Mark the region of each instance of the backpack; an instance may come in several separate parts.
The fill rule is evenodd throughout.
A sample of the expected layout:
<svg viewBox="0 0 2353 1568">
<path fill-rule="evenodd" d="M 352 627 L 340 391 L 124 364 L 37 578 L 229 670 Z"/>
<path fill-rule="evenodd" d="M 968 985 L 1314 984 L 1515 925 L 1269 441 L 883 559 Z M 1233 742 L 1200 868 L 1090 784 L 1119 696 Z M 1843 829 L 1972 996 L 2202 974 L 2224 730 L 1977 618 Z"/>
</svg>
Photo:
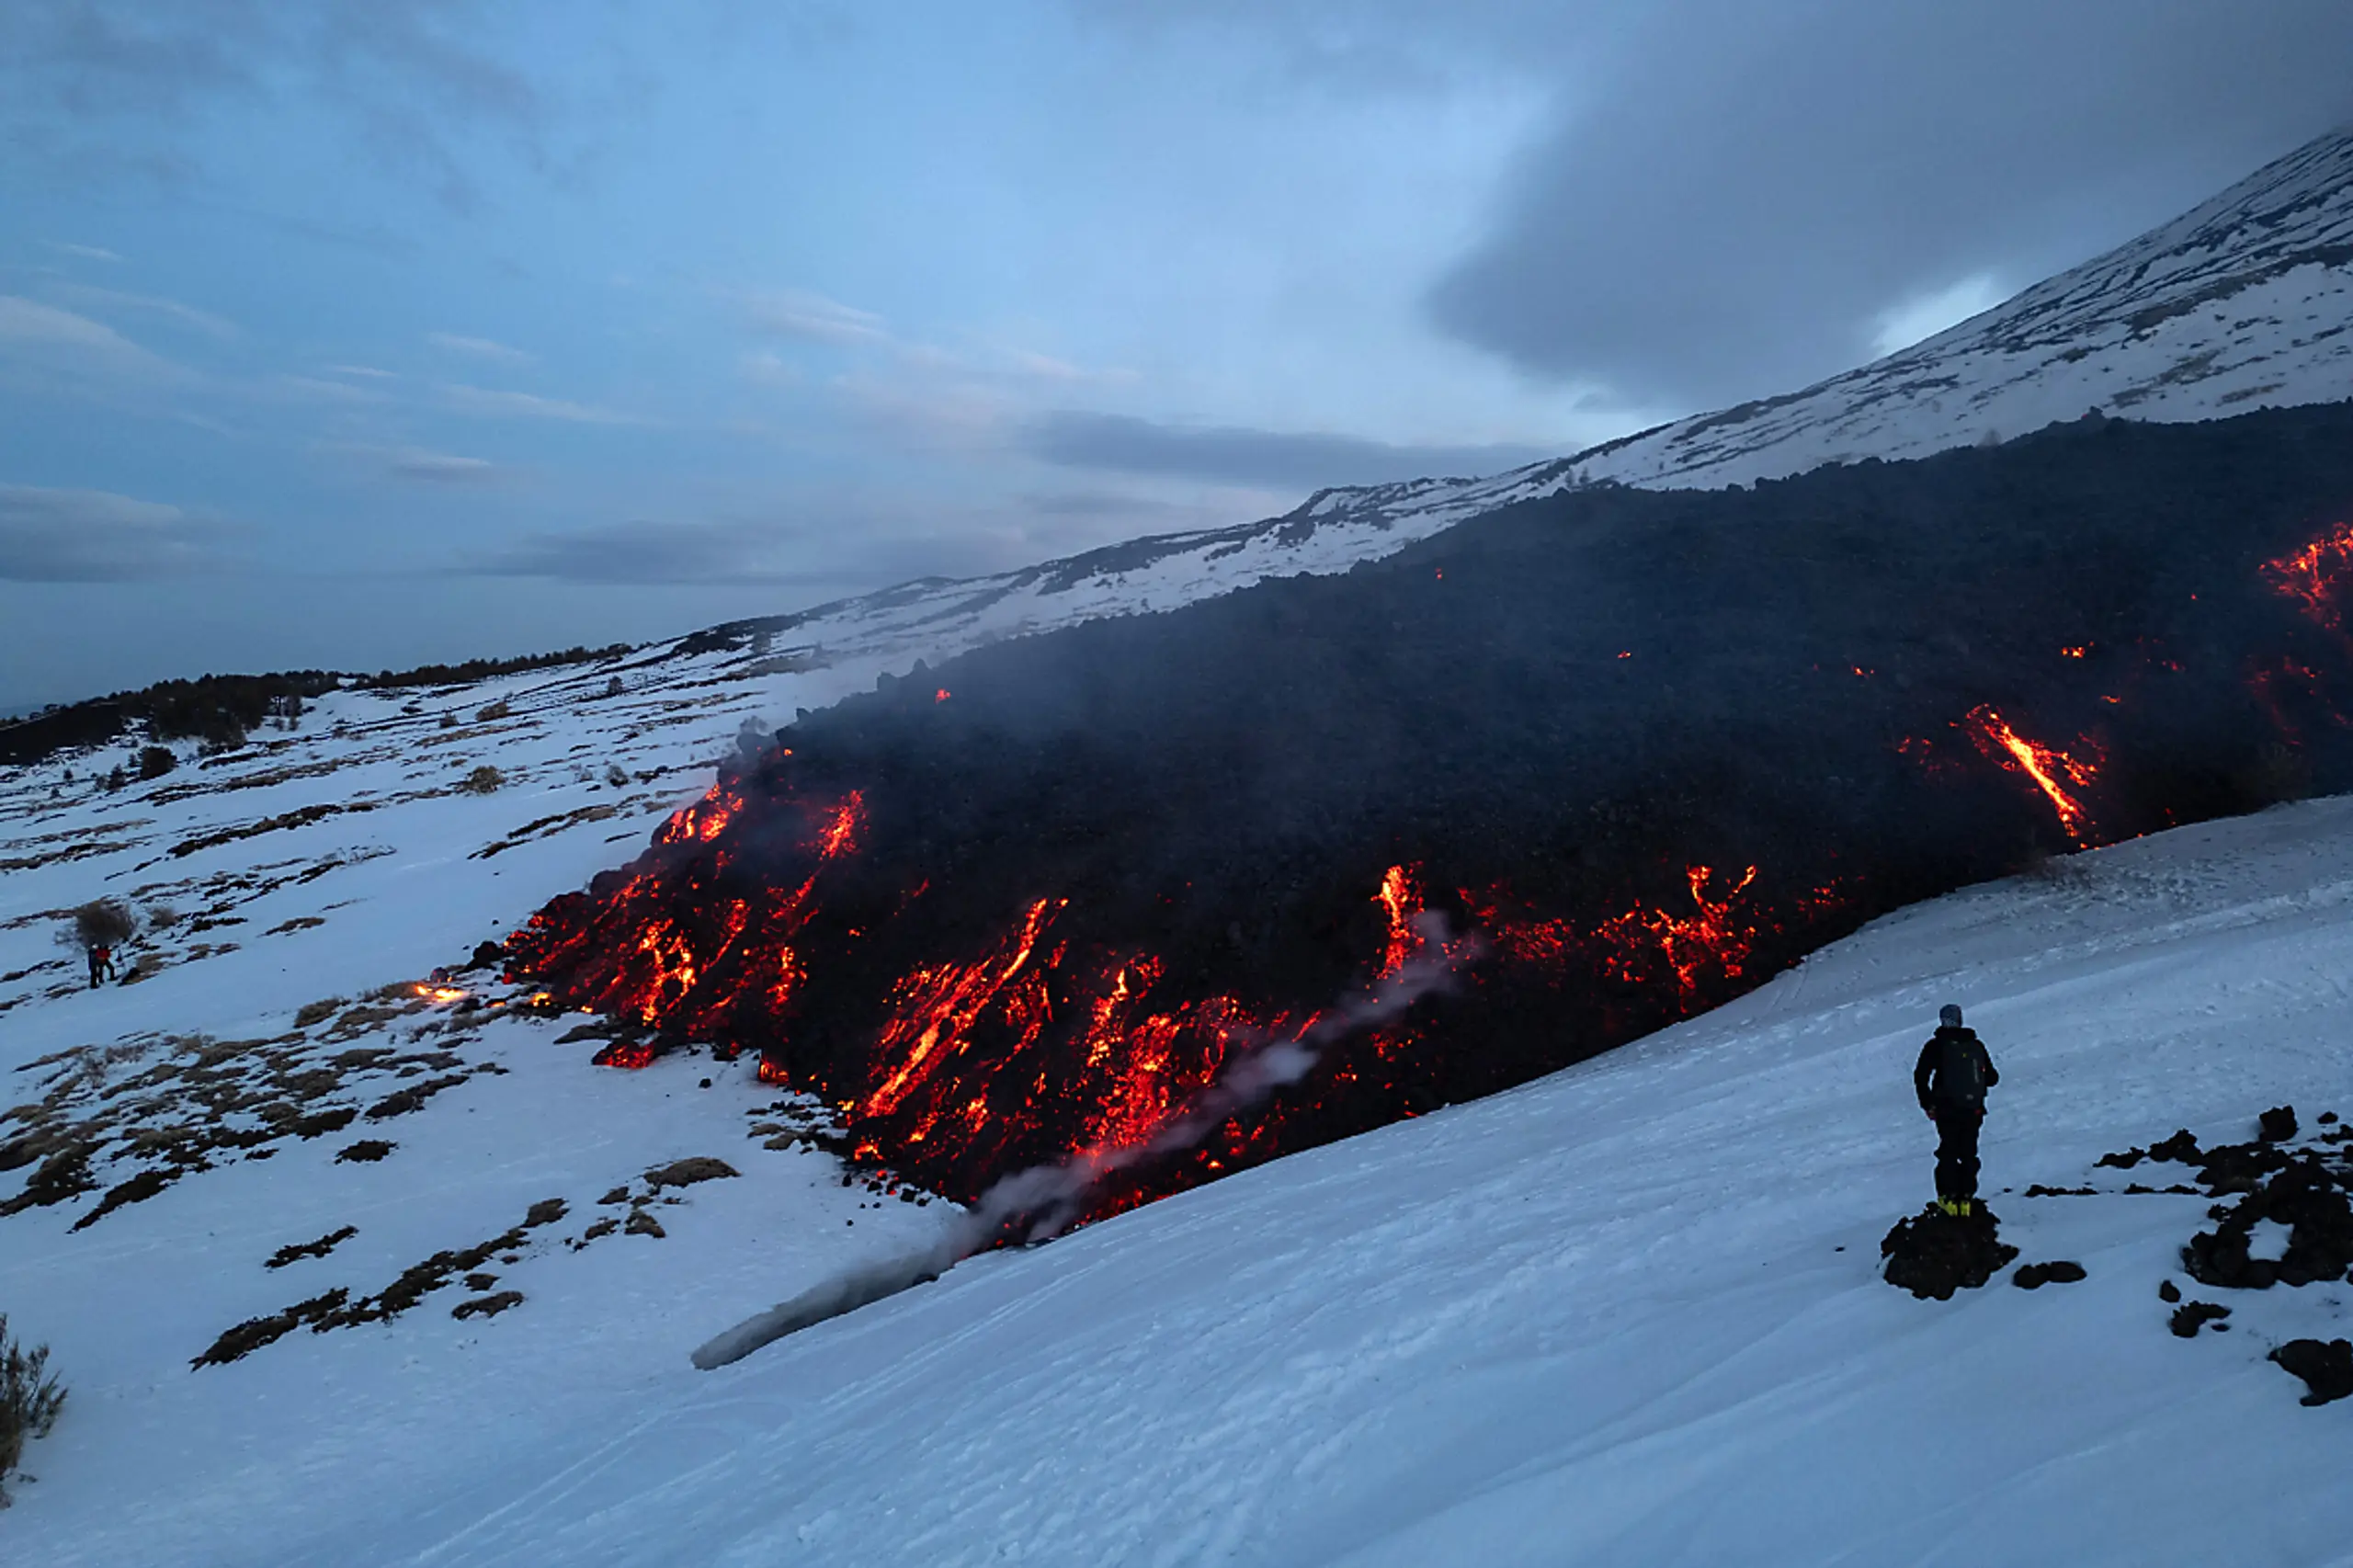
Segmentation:
<svg viewBox="0 0 2353 1568">
<path fill-rule="evenodd" d="M 1985 1099 L 1984 1054 L 1973 1033 L 1964 1029 L 1949 1030 L 1938 1030 L 1941 1050 L 1935 1084 L 1936 1096 L 1941 1106 L 1961 1109 L 1982 1109 Z"/>
</svg>

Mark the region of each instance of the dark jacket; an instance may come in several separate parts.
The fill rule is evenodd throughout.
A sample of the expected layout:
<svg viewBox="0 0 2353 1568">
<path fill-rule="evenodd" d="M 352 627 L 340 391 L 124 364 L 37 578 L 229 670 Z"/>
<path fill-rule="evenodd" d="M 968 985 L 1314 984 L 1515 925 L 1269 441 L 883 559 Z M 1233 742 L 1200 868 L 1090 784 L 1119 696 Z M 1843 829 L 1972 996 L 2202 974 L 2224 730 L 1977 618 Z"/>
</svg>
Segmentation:
<svg viewBox="0 0 2353 1568">
<path fill-rule="evenodd" d="M 1915 1070 L 1915 1089 L 1923 1109 L 1935 1113 L 1982 1110 L 1983 1090 L 1997 1084 L 2000 1078 L 1981 1041 L 1970 1028 L 1940 1026 L 1922 1048 Z M 1972 1078 L 1977 1093 L 1971 1094 Z"/>
</svg>

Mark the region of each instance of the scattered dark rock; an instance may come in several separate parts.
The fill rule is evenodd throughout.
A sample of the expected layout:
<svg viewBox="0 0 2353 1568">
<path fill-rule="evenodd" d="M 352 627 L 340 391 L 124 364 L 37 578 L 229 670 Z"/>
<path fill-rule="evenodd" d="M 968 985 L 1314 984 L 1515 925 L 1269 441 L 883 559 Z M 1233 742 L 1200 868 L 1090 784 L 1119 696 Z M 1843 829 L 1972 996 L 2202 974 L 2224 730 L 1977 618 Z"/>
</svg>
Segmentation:
<svg viewBox="0 0 2353 1568">
<path fill-rule="evenodd" d="M 583 1243 L 596 1240 L 610 1234 L 620 1228 L 619 1221 L 608 1218 L 595 1221 L 583 1232 L 582 1238 Z"/>
<path fill-rule="evenodd" d="M 1957 1290 L 1981 1287 L 2018 1256 L 2017 1249 L 1999 1242 L 1997 1216 L 1981 1202 L 1969 1216 L 1952 1216 L 1933 1206 L 1897 1223 L 1882 1240 L 1881 1251 L 1886 1261 L 1884 1278 L 1921 1299 L 1949 1300 Z"/>
<path fill-rule="evenodd" d="M 552 1198 L 536 1202 L 529 1207 L 523 1223 L 524 1228 L 536 1228 L 560 1221 L 568 1211 L 568 1204 L 562 1198 Z"/>
<path fill-rule="evenodd" d="M 2281 1153 L 2274 1169 L 2219 1215 L 2215 1229 L 2194 1236 L 2183 1252 L 2184 1267 L 2193 1278 L 2220 1288 L 2267 1289 L 2276 1282 L 2297 1286 L 2345 1277 L 2353 1264 L 2353 1208 L 2335 1174 L 2318 1156 L 2308 1153 L 2291 1157 Z M 2267 1218 L 2290 1227 L 2290 1244 L 2278 1261 L 2249 1257 L 2248 1245 L 2254 1226 Z"/>
<path fill-rule="evenodd" d="M 477 1292 L 487 1291 L 495 1282 L 497 1276 L 487 1273 L 473 1273 L 466 1276 L 463 1283 L 467 1289 Z"/>
<path fill-rule="evenodd" d="M 597 1200 L 600 1206 L 619 1205 L 629 1201 L 630 1192 L 626 1185 L 611 1189 Z"/>
<path fill-rule="evenodd" d="M 2298 1120 L 2291 1106 L 2280 1106 L 2262 1112 L 2259 1118 L 2259 1137 L 2266 1142 L 2275 1143 L 2286 1142 L 2294 1138 L 2298 1130 Z"/>
<path fill-rule="evenodd" d="M 2168 1278 L 2161 1281 L 2157 1292 L 2161 1301 L 2169 1303 L 2178 1303 L 2182 1298 L 2180 1289 Z"/>
<path fill-rule="evenodd" d="M 88 1171 L 87 1163 L 92 1146 L 76 1142 L 50 1154 L 35 1171 L 17 1196 L 0 1203 L 0 1218 L 30 1207 L 53 1205 L 97 1188 L 97 1181 Z"/>
<path fill-rule="evenodd" d="M 493 1317 L 523 1301 L 526 1296 L 518 1290 L 510 1290 L 462 1301 L 452 1308 L 451 1316 L 462 1320 L 476 1316 Z"/>
<path fill-rule="evenodd" d="M 658 1238 L 665 1237 L 666 1233 L 657 1221 L 642 1210 L 631 1211 L 623 1229 L 625 1233 L 648 1235 Z"/>
<path fill-rule="evenodd" d="M 2305 1382 L 2310 1392 L 2300 1402 L 2306 1406 L 2314 1406 L 2353 1395 L 2353 1342 L 2341 1338 L 2326 1342 L 2304 1337 L 2283 1344 L 2270 1353 L 2268 1358 Z"/>
<path fill-rule="evenodd" d="M 2331 1111 L 2321 1113 L 2316 1119 L 2318 1124 L 2325 1125 L 2337 1124 L 2339 1119 L 2336 1113 Z"/>
<path fill-rule="evenodd" d="M 2288 1157 L 2285 1153 L 2265 1142 L 2222 1146 L 2208 1153 L 2199 1180 L 2215 1194 L 2253 1191 L 2266 1176 L 2285 1166 Z"/>
<path fill-rule="evenodd" d="M 397 1145 L 390 1142 L 370 1139 L 358 1141 L 338 1152 L 335 1157 L 336 1163 L 375 1163 L 381 1161 L 393 1152 Z"/>
<path fill-rule="evenodd" d="M 2121 1169 L 2131 1169 L 2148 1156 L 2148 1151 L 2136 1146 L 2124 1152 L 2103 1154 L 2096 1163 L 2096 1166 Z"/>
<path fill-rule="evenodd" d="M 2040 1184 L 2033 1184 L 2027 1188 L 2025 1195 L 2031 1198 L 2063 1196 L 2098 1196 L 2098 1189 L 2087 1187 L 2054 1187 Z"/>
<path fill-rule="evenodd" d="M 2065 1259 L 2043 1263 L 2028 1264 L 2018 1268 L 2013 1276 L 2013 1284 L 2022 1289 L 2036 1290 L 2047 1283 L 2078 1282 L 2086 1278 L 2086 1270 L 2078 1263 Z"/>
<path fill-rule="evenodd" d="M 157 1195 L 182 1173 L 176 1170 L 168 1171 L 151 1167 L 141 1171 L 108 1190 L 95 1207 L 76 1220 L 71 1229 L 77 1232 L 89 1226 L 113 1210 Z"/>
<path fill-rule="evenodd" d="M 2230 1316 L 2231 1308 L 2211 1302 L 2189 1301 L 2181 1306 L 2170 1316 L 2169 1328 L 2175 1335 L 2186 1338 L 2194 1337 L 2207 1322 L 2218 1322 Z"/>
<path fill-rule="evenodd" d="M 288 1131 L 296 1137 L 307 1140 L 341 1131 L 358 1116 L 357 1108 L 336 1107 L 306 1115 L 289 1125 Z"/>
<path fill-rule="evenodd" d="M 2149 1158 L 2155 1161 L 2197 1165 L 2202 1163 L 2204 1156 L 2189 1130 L 2182 1129 L 2166 1140 L 2151 1146 L 2148 1151 Z"/>
<path fill-rule="evenodd" d="M 506 948 L 500 943 L 486 940 L 477 945 L 465 964 L 459 966 L 461 971 L 487 967 L 503 963 L 507 956 Z"/>
<path fill-rule="evenodd" d="M 657 1191 L 665 1187 L 684 1187 L 712 1179 L 736 1177 L 741 1174 L 722 1160 L 706 1156 L 698 1156 L 679 1160 L 646 1172 L 644 1178 L 650 1187 Z"/>
<path fill-rule="evenodd" d="M 270 1269 L 281 1268 L 302 1259 L 324 1256 L 343 1241 L 358 1233 L 355 1226 L 346 1225 L 312 1242 L 304 1244 L 290 1244 L 281 1247 L 266 1261 L 264 1267 Z"/>
<path fill-rule="evenodd" d="M 191 1360 L 191 1368 L 228 1364 L 281 1337 L 306 1323 L 316 1325 L 344 1306 L 349 1291 L 339 1287 L 279 1312 L 247 1320 L 223 1332 L 208 1349 Z"/>
<path fill-rule="evenodd" d="M 369 1108 L 365 1115 L 370 1119 L 382 1119 L 419 1110 L 427 1099 L 443 1090 L 460 1085 L 468 1081 L 464 1074 L 427 1080 L 393 1093 Z"/>
</svg>

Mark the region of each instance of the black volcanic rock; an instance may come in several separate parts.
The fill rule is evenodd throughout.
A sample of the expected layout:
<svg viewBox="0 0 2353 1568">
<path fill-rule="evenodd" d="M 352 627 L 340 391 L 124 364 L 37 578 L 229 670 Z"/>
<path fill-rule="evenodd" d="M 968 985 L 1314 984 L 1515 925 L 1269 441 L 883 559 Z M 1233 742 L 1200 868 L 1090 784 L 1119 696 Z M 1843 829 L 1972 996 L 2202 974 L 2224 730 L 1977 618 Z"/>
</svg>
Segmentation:
<svg viewBox="0 0 2353 1568">
<path fill-rule="evenodd" d="M 2012 1277 L 2012 1283 L 2021 1289 L 2035 1290 L 2047 1283 L 2065 1283 L 2079 1282 L 2086 1278 L 2086 1272 L 2080 1263 L 2066 1260 L 2022 1265 Z"/>
<path fill-rule="evenodd" d="M 2353 1343 L 2342 1338 L 2325 1342 L 2309 1338 L 2289 1341 L 2272 1351 L 2268 1358 L 2306 1383 L 2309 1391 L 2300 1403 L 2311 1407 L 2353 1395 Z"/>
<path fill-rule="evenodd" d="M 2328 405 L 2184 426 L 2109 420 L 1912 463 L 1867 462 L 1724 493 L 1579 490 L 1498 510 L 1339 576 L 1281 579 L 1173 613 L 1106 619 L 994 645 L 800 721 L 727 783 L 765 804 L 711 841 L 662 846 L 636 869 L 679 881 L 673 918 L 712 998 L 691 1038 L 760 1051 L 779 1080 L 858 1108 L 890 1074 L 874 1054 L 896 987 L 926 966 L 979 961 L 1037 900 L 1056 900 L 1055 951 L 1151 955 L 1157 1010 L 1211 996 L 1299 1018 L 1363 983 L 1387 934 L 1373 892 L 1391 865 L 1422 867 L 1429 903 L 1460 930 L 1513 916 L 1584 939 L 1613 920 L 1649 931 L 1699 917 L 1694 880 L 1749 922 L 1736 957 L 1690 967 L 1624 961 L 1588 941 L 1549 968 L 1501 954 L 1421 1005 L 1375 1072 L 1344 1051 L 1278 1090 L 1215 1150 L 1218 1171 L 1506 1087 L 1716 1005 L 1885 910 L 2025 866 L 2077 842 L 2035 783 L 1971 741 L 1963 721 L 1983 710 L 2097 765 L 2081 791 L 2086 841 L 2117 838 L 2353 783 L 2353 733 L 2333 718 L 2332 693 L 2353 692 L 2353 650 L 2278 591 L 2262 568 L 2353 515 L 2353 406 Z M 1003 1135 L 982 1168 L 961 1168 L 911 1109 L 850 1112 L 852 1140 L 936 1190 L 968 1198 L 1000 1174 L 1082 1146 L 1106 1106 L 1070 1100 L 1075 1022 L 1099 996 L 1076 982 L 1048 993 L 1020 1084 L 1047 1085 L 1036 1105 L 976 1081 L 959 1089 Z M 856 791 L 866 812 L 857 853 L 825 869 L 817 911 L 792 938 L 801 979 L 779 1015 L 733 999 L 758 995 L 720 931 L 727 902 L 803 880 L 807 811 Z M 1120 1178 L 1159 1190 L 1211 1174 L 1207 1153 L 1183 1175 L 1140 1164 Z M 513 961 L 568 1004 L 565 976 L 524 941 Z M 2253 1187 L 2266 1162 L 2216 1153 L 2207 1168 Z M 967 1073 L 1012 1045 L 978 1038 L 957 1059 Z M 584 917 L 578 903 L 547 912 L 553 930 Z M 627 879 L 608 874 L 586 901 L 611 900 Z"/>
<path fill-rule="evenodd" d="M 1958 1290 L 1980 1288 L 2018 1256 L 2018 1249 L 1999 1241 L 1997 1216 L 1981 1202 L 1966 1216 L 1953 1216 L 1932 1205 L 1921 1213 L 1899 1221 L 1881 1241 L 1885 1279 L 1922 1299 L 1949 1300 Z"/>
</svg>

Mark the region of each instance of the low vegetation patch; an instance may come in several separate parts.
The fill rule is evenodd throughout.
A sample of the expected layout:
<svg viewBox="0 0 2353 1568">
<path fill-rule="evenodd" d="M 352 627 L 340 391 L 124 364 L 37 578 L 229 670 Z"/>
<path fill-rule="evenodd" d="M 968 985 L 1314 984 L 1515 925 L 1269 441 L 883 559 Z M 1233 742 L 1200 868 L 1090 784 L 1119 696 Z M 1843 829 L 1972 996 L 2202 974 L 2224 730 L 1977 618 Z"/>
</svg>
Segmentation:
<svg viewBox="0 0 2353 1568">
<path fill-rule="evenodd" d="M 0 1314 L 0 1508 L 8 1504 L 7 1481 L 20 1464 L 27 1442 L 48 1436 L 63 1406 L 67 1394 L 55 1375 L 47 1371 L 48 1346 L 27 1347 L 9 1335 L 6 1314 Z"/>
</svg>

